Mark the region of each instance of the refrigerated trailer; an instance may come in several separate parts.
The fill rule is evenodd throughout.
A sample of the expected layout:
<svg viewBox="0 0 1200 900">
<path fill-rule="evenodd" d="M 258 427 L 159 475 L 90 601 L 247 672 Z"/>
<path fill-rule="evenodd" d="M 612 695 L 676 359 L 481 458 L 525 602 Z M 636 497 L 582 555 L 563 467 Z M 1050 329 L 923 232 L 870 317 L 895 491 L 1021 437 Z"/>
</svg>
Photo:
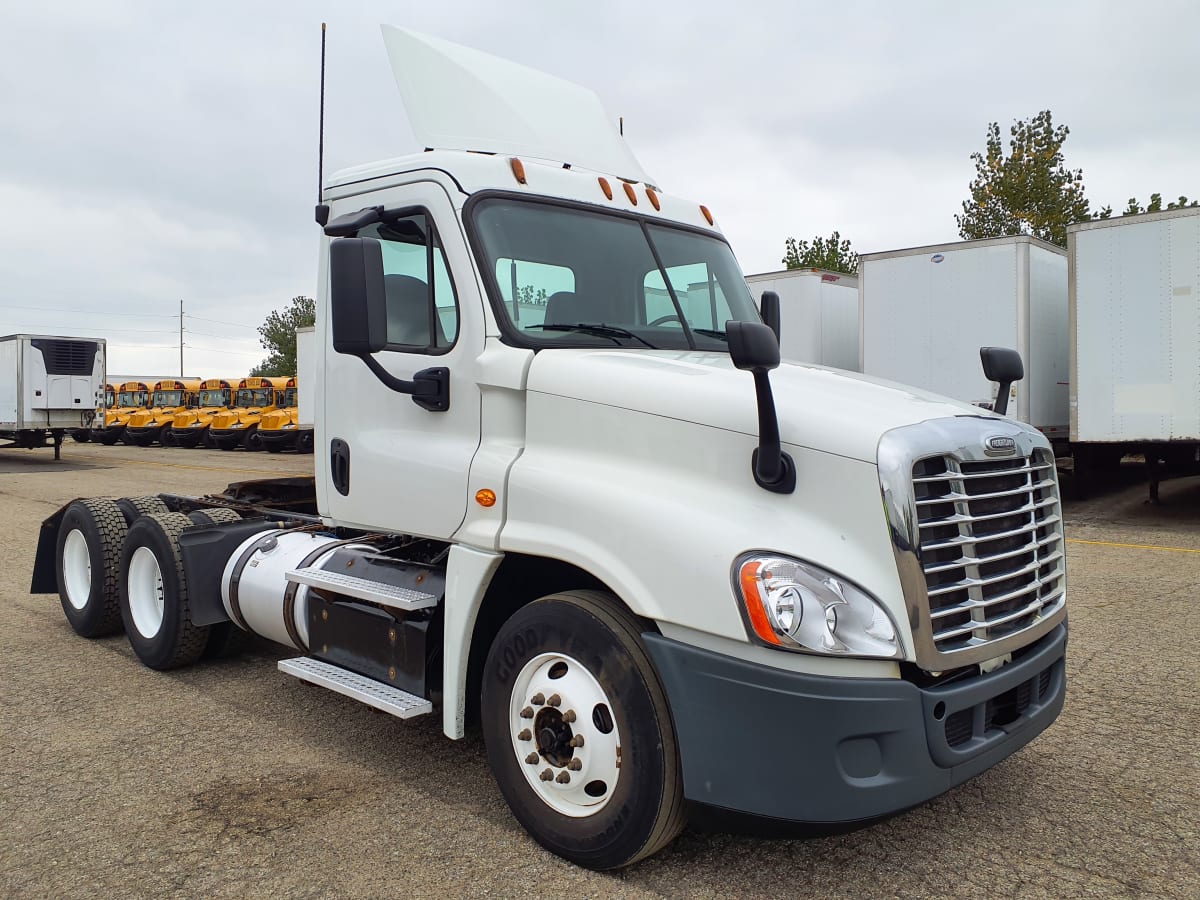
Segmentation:
<svg viewBox="0 0 1200 900">
<path fill-rule="evenodd" d="M 1194 473 L 1200 448 L 1200 208 L 1186 208 L 1075 224 L 1068 227 L 1069 291 L 1070 437 L 1080 471 L 1113 465 L 1130 452 L 1144 455 L 1150 468 L 1152 499 L 1157 499 L 1158 460 L 1179 473 Z"/>
<path fill-rule="evenodd" d="M 1069 436 L 1067 334 L 1067 256 L 1061 248 L 1027 235 L 935 245 L 860 255 L 858 275 L 862 373 L 914 386 L 984 408 L 993 408 L 995 385 L 984 377 L 979 358 L 979 347 L 998 346 L 1016 349 L 1025 363 L 1026 379 L 1012 385 L 1008 414 L 1037 428 L 1057 445 L 1064 446 Z"/>
<path fill-rule="evenodd" d="M 782 359 L 789 362 L 812 363 L 859 372 L 859 324 L 858 279 L 852 275 L 815 268 L 802 268 L 746 276 L 746 280 L 756 297 L 765 291 L 774 291 L 780 297 L 780 350 Z"/>
<path fill-rule="evenodd" d="M 53 445 L 55 458 L 59 458 L 63 436 L 71 430 L 91 427 L 104 400 L 105 372 L 105 339 L 15 334 L 0 337 L 0 438 L 9 441 L 6 445 L 29 448 Z"/>
<path fill-rule="evenodd" d="M 168 670 L 229 649 L 229 637 L 248 630 L 294 649 L 282 672 L 401 718 L 435 714 L 451 740 L 478 721 L 492 772 L 514 815 L 536 840 L 563 857 L 599 870 L 631 864 L 670 843 L 696 808 L 844 831 L 914 807 L 1008 758 L 1053 722 L 1065 700 L 1066 594 L 1063 526 L 1051 444 L 1037 429 L 969 405 L 818 365 L 781 364 L 775 332 L 764 322 L 711 209 L 669 193 L 639 165 L 591 91 L 472 50 L 388 27 L 385 40 L 421 152 L 340 172 L 325 181 L 315 214 L 321 230 L 315 337 L 315 477 L 234 484 L 219 496 L 76 500 L 47 519 L 40 534 L 32 590 L 57 593 L 75 632 L 93 637 L 124 628 L 136 657 L 149 667 Z M 1020 761 L 1005 766 L 1001 779 L 1037 778 Z"/>
</svg>

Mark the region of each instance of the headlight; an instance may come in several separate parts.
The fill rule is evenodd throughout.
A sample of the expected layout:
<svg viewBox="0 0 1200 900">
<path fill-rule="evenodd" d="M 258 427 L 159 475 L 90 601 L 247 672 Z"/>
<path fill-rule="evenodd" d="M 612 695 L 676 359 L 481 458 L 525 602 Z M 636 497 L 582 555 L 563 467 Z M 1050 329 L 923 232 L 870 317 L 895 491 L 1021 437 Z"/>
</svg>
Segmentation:
<svg viewBox="0 0 1200 900">
<path fill-rule="evenodd" d="M 776 554 L 750 554 L 737 559 L 734 569 L 735 580 L 755 635 L 765 643 L 788 649 L 831 655 L 894 658 L 902 655 L 896 629 L 888 613 L 877 600 L 844 579 L 810 564 Z"/>
<path fill-rule="evenodd" d="M 193 428 L 202 427 L 202 423 L 198 421 L 194 422 L 193 422 L 187 427 Z"/>
</svg>

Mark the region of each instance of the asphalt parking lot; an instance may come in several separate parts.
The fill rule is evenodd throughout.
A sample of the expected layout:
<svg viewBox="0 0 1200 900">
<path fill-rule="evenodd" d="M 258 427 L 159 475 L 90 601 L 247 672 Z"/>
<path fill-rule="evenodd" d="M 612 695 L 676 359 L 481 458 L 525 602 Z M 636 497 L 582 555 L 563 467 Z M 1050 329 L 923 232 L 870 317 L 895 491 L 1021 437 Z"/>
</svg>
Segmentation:
<svg viewBox="0 0 1200 900">
<path fill-rule="evenodd" d="M 2 896 L 451 896 L 455 895 L 781 897 L 1200 896 L 1200 478 L 1164 483 L 1162 508 L 1147 505 L 1144 486 L 1132 483 L 1067 507 L 1071 638 L 1066 711 L 1049 731 L 1009 760 L 931 803 L 869 829 L 835 837 L 790 841 L 688 831 L 665 852 L 620 874 L 597 874 L 573 867 L 538 848 L 512 819 L 490 777 L 479 737 L 453 743 L 441 736 L 439 716 L 403 722 L 278 674 L 274 663 L 288 652 L 263 642 L 241 657 L 163 674 L 141 667 L 122 636 L 89 642 L 72 634 L 54 596 L 28 594 L 38 525 L 72 497 L 213 492 L 232 480 L 310 472 L 313 456 L 67 445 L 59 464 L 49 451 L 0 450 L 0 542 L 7 552 L 0 576 L 0 887 Z M 746 747 L 746 765 L 773 761 L 787 778 L 787 747 Z"/>
</svg>

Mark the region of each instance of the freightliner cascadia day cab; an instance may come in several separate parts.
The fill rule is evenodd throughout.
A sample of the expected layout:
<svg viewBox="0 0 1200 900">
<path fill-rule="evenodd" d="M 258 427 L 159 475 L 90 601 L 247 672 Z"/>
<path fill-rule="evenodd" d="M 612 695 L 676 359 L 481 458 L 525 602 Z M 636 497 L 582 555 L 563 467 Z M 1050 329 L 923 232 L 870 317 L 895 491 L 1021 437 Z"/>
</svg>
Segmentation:
<svg viewBox="0 0 1200 900">
<path fill-rule="evenodd" d="M 208 433 L 213 417 L 228 408 L 233 401 L 233 396 L 237 381 L 232 379 L 207 379 L 201 382 L 197 402 L 193 408 L 181 411 L 175 415 L 172 425 L 170 441 L 171 445 L 193 448 L 202 444 L 208 445 Z"/>
<path fill-rule="evenodd" d="M 176 415 L 196 405 L 201 384 L 201 379 L 170 379 L 157 382 L 153 389 L 149 408 L 135 412 L 130 417 L 122 438 L 126 443 L 141 446 L 149 446 L 158 441 L 168 445 L 173 438 L 169 436 Z"/>
<path fill-rule="evenodd" d="M 106 410 L 104 420 L 93 427 L 90 434 L 91 440 L 107 445 L 112 445 L 121 440 L 130 418 L 133 414 L 146 408 L 150 402 L 152 382 L 138 381 L 126 381 L 117 386 L 116 396 L 113 407 Z"/>
<path fill-rule="evenodd" d="M 326 181 L 316 218 L 324 228 L 318 280 L 315 499 L 301 497 L 297 479 L 240 483 L 206 499 L 159 495 L 168 512 L 140 513 L 127 501 L 76 500 L 42 527 L 32 590 L 59 593 L 67 619 L 84 636 L 124 629 L 140 661 L 159 670 L 191 663 L 243 628 L 296 649 L 279 669 L 402 718 L 436 712 L 450 739 L 478 720 L 493 773 L 516 818 L 547 849 L 598 870 L 631 864 L 668 844 L 694 808 L 837 828 L 864 824 L 924 802 L 1007 758 L 1052 723 L 1064 703 L 1066 633 L 1063 527 L 1050 444 L 1034 428 L 978 408 L 816 365 L 781 365 L 771 303 L 762 322 L 733 254 L 706 207 L 669 195 L 643 170 L 588 90 L 453 44 L 386 27 L 385 40 L 416 136 L 430 151 L 341 172 Z M 682 302 L 685 289 L 711 284 L 704 302 Z"/>
<path fill-rule="evenodd" d="M 14 334 L 0 337 L 0 441 L 0 445 L 33 448 L 53 445 L 55 460 L 60 457 L 61 444 L 67 432 L 90 426 L 96 418 L 96 408 L 102 402 L 105 379 L 106 345 L 105 340 L 57 336 Z"/>
<path fill-rule="evenodd" d="M 240 380 L 232 406 L 212 416 L 209 432 L 209 442 L 223 450 L 233 450 L 239 447 L 253 451 L 263 449 L 258 433 L 259 424 L 262 415 L 277 408 L 284 391 L 293 378 L 277 377 L 251 377 Z"/>
</svg>

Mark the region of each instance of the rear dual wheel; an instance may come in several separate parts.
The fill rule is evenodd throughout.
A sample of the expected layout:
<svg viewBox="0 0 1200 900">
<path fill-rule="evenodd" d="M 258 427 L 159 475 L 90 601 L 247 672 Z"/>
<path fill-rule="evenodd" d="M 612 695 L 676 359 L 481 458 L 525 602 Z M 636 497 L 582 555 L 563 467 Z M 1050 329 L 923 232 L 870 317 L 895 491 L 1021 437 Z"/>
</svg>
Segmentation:
<svg viewBox="0 0 1200 900">
<path fill-rule="evenodd" d="M 122 627 L 118 598 L 118 576 L 121 550 L 125 542 L 127 529 L 125 518 L 115 502 L 104 499 L 88 499 L 73 502 L 63 515 L 58 532 L 56 551 L 56 575 L 63 611 L 73 630 L 83 637 L 95 638 L 117 633 Z"/>
<path fill-rule="evenodd" d="M 685 823 L 682 782 L 674 731 L 665 693 L 640 638 L 641 624 L 610 594 L 598 591 L 574 591 L 547 596 L 520 609 L 501 629 L 489 652 L 482 684 L 482 722 L 489 763 L 513 814 L 537 841 L 556 854 L 594 870 L 627 866 L 658 851 L 677 835 Z"/>
<path fill-rule="evenodd" d="M 148 667 L 161 670 L 170 669 L 194 663 L 204 653 L 209 640 L 210 627 L 193 625 L 190 619 L 188 591 L 179 546 L 179 535 L 194 522 L 182 513 L 159 513 L 139 516 L 129 528 L 121 555 L 120 611 L 130 643 L 136 655 Z"/>
</svg>

